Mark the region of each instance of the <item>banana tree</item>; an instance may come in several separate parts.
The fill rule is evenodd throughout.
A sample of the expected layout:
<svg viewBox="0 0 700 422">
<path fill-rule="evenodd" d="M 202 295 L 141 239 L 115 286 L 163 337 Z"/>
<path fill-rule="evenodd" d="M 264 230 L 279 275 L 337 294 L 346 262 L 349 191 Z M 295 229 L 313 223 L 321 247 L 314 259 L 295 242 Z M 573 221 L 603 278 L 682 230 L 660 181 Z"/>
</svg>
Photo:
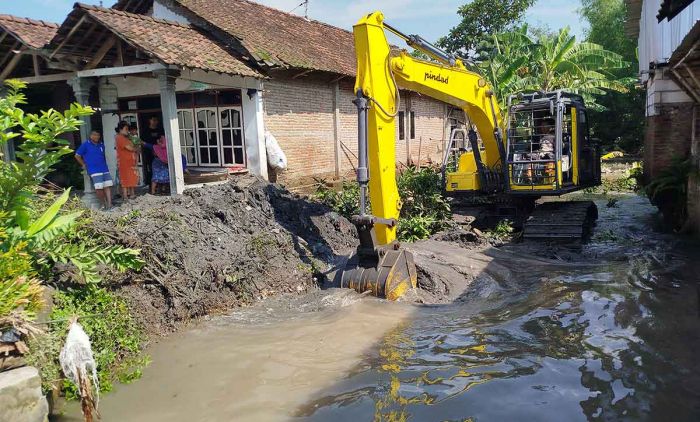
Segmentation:
<svg viewBox="0 0 700 422">
<path fill-rule="evenodd" d="M 486 43 L 482 44 L 481 55 L 483 59 L 479 64 L 479 68 L 492 85 L 502 108 L 509 95 L 529 91 L 550 91 L 560 89 L 581 94 L 592 109 L 601 107 L 594 101 L 596 96 L 605 95 L 606 90 L 625 92 L 627 88 L 626 80 L 616 79 L 611 71 L 624 67 L 625 63 L 619 55 L 593 43 L 578 43 L 567 27 L 554 34 L 545 33 L 535 38 L 531 35 L 528 26 L 524 25 L 511 31 L 493 35 Z"/>
<path fill-rule="evenodd" d="M 591 109 L 600 107 L 595 101 L 596 96 L 605 95 L 606 90 L 622 92 L 627 92 L 627 87 L 624 81 L 615 78 L 613 71 L 622 68 L 626 64 L 619 54 L 606 50 L 601 46 L 597 44 L 586 42 L 577 43 L 575 36 L 571 35 L 568 27 L 561 29 L 557 35 L 543 35 L 537 41 L 537 48 L 533 49 L 532 61 L 534 70 L 528 74 L 528 85 L 544 91 L 550 91 L 562 89 L 582 95 Z"/>
</svg>

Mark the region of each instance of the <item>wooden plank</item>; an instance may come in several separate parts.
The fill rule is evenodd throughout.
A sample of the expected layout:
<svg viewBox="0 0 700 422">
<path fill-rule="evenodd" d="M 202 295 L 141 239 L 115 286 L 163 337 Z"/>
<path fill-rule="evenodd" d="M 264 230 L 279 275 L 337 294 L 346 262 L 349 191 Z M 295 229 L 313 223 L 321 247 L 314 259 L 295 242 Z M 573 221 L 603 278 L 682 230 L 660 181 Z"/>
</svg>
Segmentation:
<svg viewBox="0 0 700 422">
<path fill-rule="evenodd" d="M 15 54 L 15 55 L 10 61 L 6 67 L 4 68 L 0 74 L 0 80 L 3 80 L 7 78 L 17 65 L 23 56 L 20 54 Z"/>
<path fill-rule="evenodd" d="M 69 32 L 62 42 L 61 42 L 57 48 L 53 50 L 52 54 L 48 58 L 53 58 L 58 51 L 60 51 L 70 38 L 85 21 L 88 15 L 84 14 L 83 15 Z"/>
<path fill-rule="evenodd" d="M 94 31 L 94 30 L 98 28 L 100 26 L 95 24 L 95 25 L 90 26 L 86 32 L 81 36 L 81 39 L 88 40 L 86 39 L 91 39 L 90 37 Z M 66 53 L 70 54 L 75 53 L 78 48 L 81 44 L 77 43 Z"/>
<path fill-rule="evenodd" d="M 13 51 L 20 47 L 21 45 L 20 41 L 16 41 L 5 56 L 0 60 L 0 68 L 2 68 L 8 60 L 12 58 L 13 54 L 15 54 Z"/>
<path fill-rule="evenodd" d="M 38 58 L 37 54 L 33 54 L 32 57 L 33 66 L 34 70 L 34 75 L 36 76 L 40 76 L 40 70 L 39 65 Z"/>
<path fill-rule="evenodd" d="M 76 76 L 76 72 L 68 72 L 67 73 L 63 73 L 44 75 L 32 77 L 20 78 L 18 79 L 28 84 L 43 83 L 50 82 L 63 81 L 68 80 Z"/>
<path fill-rule="evenodd" d="M 107 53 L 114 45 L 118 39 L 112 34 L 102 45 L 98 50 L 95 55 L 90 62 L 86 65 L 85 69 L 92 69 L 96 67 L 100 63 Z"/>
<path fill-rule="evenodd" d="M 334 97 L 333 105 L 334 107 L 334 119 L 333 117 L 334 125 L 334 161 L 335 177 L 339 178 L 341 174 L 341 151 L 340 124 L 341 126 L 339 105 L 340 101 L 340 90 L 338 81 L 333 83 Z"/>
<path fill-rule="evenodd" d="M 160 63 L 149 63 L 151 64 L 136 65 L 108 68 L 102 68 L 78 71 L 76 76 L 81 77 L 110 76 L 149 72 L 166 69 L 169 67 Z"/>
<path fill-rule="evenodd" d="M 122 67 L 125 65 L 124 60 L 124 54 L 123 50 L 122 41 L 119 39 L 117 39 L 116 49 L 117 55 L 115 62 L 115 65 Z"/>
</svg>

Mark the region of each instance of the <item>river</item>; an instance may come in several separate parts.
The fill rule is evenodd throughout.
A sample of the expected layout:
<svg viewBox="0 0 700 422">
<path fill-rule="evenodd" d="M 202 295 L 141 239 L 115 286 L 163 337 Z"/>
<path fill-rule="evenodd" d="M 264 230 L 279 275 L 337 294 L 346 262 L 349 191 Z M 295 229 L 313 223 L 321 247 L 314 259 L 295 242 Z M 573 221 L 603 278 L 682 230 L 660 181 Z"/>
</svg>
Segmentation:
<svg viewBox="0 0 700 422">
<path fill-rule="evenodd" d="M 151 346 L 149 352 L 153 361 L 141 379 L 102 397 L 99 408 L 104 421 L 551 421 L 603 420 L 700 421 L 700 310 L 699 306 L 700 248 L 679 242 L 675 237 L 652 231 L 654 210 L 644 198 L 626 194 L 610 209 L 602 199 L 598 203 L 601 214 L 593 241 L 574 251 L 540 250 L 536 253 L 552 258 L 548 265 L 524 265 L 519 260 L 510 280 L 493 279 L 495 287 L 483 290 L 488 293 L 449 305 L 429 306 L 386 302 L 345 291 L 330 290 L 291 300 L 276 300 L 210 320 Z M 528 253 L 527 246 L 517 245 L 502 248 L 495 261 L 508 268 L 507 254 L 520 257 Z M 74 406 L 60 421 L 81 420 Z"/>
</svg>

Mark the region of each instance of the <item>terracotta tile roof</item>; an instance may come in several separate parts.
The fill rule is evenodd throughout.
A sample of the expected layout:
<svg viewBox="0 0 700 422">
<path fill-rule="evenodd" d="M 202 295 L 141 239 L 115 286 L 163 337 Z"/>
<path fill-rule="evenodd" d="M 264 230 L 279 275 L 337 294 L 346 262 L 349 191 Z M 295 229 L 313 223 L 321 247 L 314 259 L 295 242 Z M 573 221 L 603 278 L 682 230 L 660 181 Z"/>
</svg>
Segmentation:
<svg viewBox="0 0 700 422">
<path fill-rule="evenodd" d="M 54 23 L 2 14 L 0 14 L 0 28 L 10 33 L 27 46 L 34 49 L 40 49 L 50 42 L 58 30 L 58 25 Z"/>
<path fill-rule="evenodd" d="M 83 10 L 98 22 L 111 30 L 118 36 L 128 43 L 167 64 L 251 77 L 262 77 L 262 75 L 234 56 L 221 45 L 206 36 L 194 27 L 176 22 L 94 6 L 77 3 L 75 7 Z"/>
<path fill-rule="evenodd" d="M 172 0 L 176 8 L 182 10 L 185 15 L 193 14 L 239 40 L 243 47 L 257 60 L 269 66 L 319 70 L 354 76 L 356 67 L 353 37 L 351 32 L 317 21 L 311 20 L 273 8 L 245 0 Z M 190 19 L 192 23 L 197 23 L 194 19 Z"/>
</svg>

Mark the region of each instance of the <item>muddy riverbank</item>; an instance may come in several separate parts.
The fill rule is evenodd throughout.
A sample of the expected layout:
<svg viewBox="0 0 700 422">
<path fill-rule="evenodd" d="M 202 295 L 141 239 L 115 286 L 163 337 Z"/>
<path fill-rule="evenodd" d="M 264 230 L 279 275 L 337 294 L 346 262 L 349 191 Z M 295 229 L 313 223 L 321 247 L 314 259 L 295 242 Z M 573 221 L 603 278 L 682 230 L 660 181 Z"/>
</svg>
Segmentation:
<svg viewBox="0 0 700 422">
<path fill-rule="evenodd" d="M 279 187 L 250 176 L 241 176 L 225 184 L 187 191 L 184 195 L 174 198 L 145 195 L 110 212 L 96 214 L 94 223 L 100 231 L 116 243 L 141 250 L 146 264 L 140 273 L 112 274 L 107 278 L 117 293 L 126 298 L 134 315 L 149 334 L 161 335 L 175 330 L 190 320 L 254 303 L 265 298 L 285 294 L 302 294 L 314 289 L 325 271 L 334 265 L 338 257 L 355 245 L 355 228 L 347 220 L 321 204 L 307 201 Z"/>
<path fill-rule="evenodd" d="M 144 378 L 103 398 L 101 406 L 104 421 L 238 420 L 243 421 L 353 421 L 532 420 L 656 420 L 695 421 L 700 417 L 700 323 L 698 301 L 698 247 L 680 243 L 677 238 L 653 231 L 656 211 L 644 198 L 624 194 L 616 207 L 606 207 L 607 198 L 598 198 L 601 215 L 591 243 L 572 246 L 568 254 L 550 245 L 513 244 L 497 248 L 464 247 L 444 249 L 446 242 L 427 241 L 411 245 L 418 261 L 431 262 L 436 274 L 463 274 L 464 285 L 448 285 L 438 275 L 424 283 L 432 281 L 455 300 L 440 306 L 387 302 L 341 290 L 314 291 L 293 299 L 275 297 L 248 308 L 240 309 L 174 335 L 150 347 L 153 364 L 144 371 Z M 77 413 L 68 413 L 61 421 L 77 420 Z"/>
</svg>

